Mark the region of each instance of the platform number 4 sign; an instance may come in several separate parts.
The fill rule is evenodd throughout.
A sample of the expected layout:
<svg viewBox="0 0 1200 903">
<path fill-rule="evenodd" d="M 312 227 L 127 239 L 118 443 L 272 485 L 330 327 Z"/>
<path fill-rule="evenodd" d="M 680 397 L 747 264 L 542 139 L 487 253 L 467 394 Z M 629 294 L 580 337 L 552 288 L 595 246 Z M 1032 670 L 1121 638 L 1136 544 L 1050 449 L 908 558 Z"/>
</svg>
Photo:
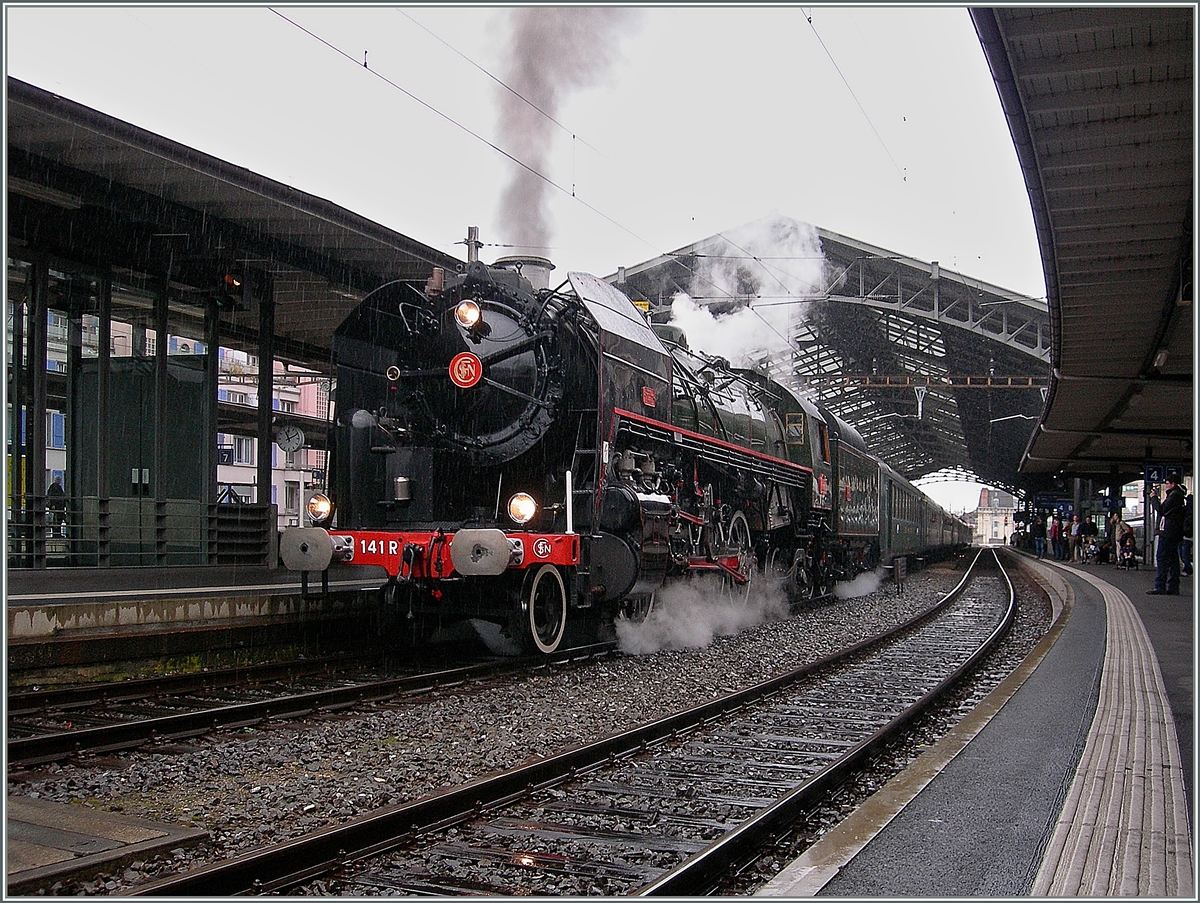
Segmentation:
<svg viewBox="0 0 1200 903">
<path fill-rule="evenodd" d="M 1182 480 L 1182 468 L 1177 465 L 1152 464 L 1145 466 L 1145 482 L 1149 484 L 1161 484 L 1166 477 L 1172 477 L 1178 480 Z"/>
</svg>

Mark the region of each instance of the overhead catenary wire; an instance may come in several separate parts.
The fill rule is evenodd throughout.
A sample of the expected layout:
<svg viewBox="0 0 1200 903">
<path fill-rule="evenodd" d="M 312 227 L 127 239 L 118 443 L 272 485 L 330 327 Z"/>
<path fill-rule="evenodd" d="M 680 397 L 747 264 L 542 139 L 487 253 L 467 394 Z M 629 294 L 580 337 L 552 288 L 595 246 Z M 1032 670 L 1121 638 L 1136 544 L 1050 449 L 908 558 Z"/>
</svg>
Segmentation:
<svg viewBox="0 0 1200 903">
<path fill-rule="evenodd" d="M 274 8 L 268 7 L 269 11 L 323 45 L 356 67 L 374 76 L 450 124 L 479 141 L 554 189 L 570 197 L 598 216 L 654 250 L 662 256 L 672 256 L 638 233 L 579 196 L 573 188 L 568 189 L 477 132 L 390 79 L 381 72 L 366 65 L 365 55 L 361 62 L 351 54 Z M 681 260 L 674 258 L 697 278 L 704 279 Z M 712 285 L 720 291 L 720 286 Z"/>
<path fill-rule="evenodd" d="M 604 157 L 603 152 L 577 135 L 572 129 L 560 122 L 553 116 L 488 70 L 449 43 L 404 10 L 395 10 L 412 22 L 461 58 L 511 94 L 536 111 L 562 130 L 571 136 L 573 142 L 579 142 Z"/>
<path fill-rule="evenodd" d="M 666 257 L 672 258 L 696 280 L 707 285 L 731 301 L 737 301 L 742 299 L 696 270 L 685 261 L 684 256 L 661 251 L 652 242 L 578 195 L 575 184 L 567 188 L 471 128 L 368 65 L 365 52 L 361 61 L 335 44 L 276 9 L 268 7 L 272 13 L 337 54 L 360 69 L 364 70 L 450 124 L 488 147 L 557 191 L 569 196 L 593 213 Z M 479 70 L 572 136 L 572 141 L 581 140 L 568 128 L 450 45 L 405 13 L 408 18 L 467 62 Z M 739 247 L 722 234 L 718 236 L 761 266 L 768 275 L 781 286 L 792 302 L 821 299 L 825 296 L 796 296 L 787 286 L 767 265 L 764 261 L 790 259 L 757 256 Z M 792 339 L 782 333 L 748 303 L 755 316 L 789 348 L 796 349 Z M 499 247 L 517 247 L 512 245 L 495 245 Z"/>
<path fill-rule="evenodd" d="M 903 181 L 906 181 L 906 175 L 901 167 L 897 163 L 877 129 L 858 98 L 845 75 L 831 52 L 824 42 L 816 28 L 811 14 L 806 14 L 805 18 L 818 42 L 830 60 L 843 83 L 863 115 L 868 125 L 874 134 L 894 167 L 901 176 Z"/>
<path fill-rule="evenodd" d="M 348 53 L 306 27 L 285 15 L 275 8 L 268 8 L 271 12 L 339 55 L 405 95 L 435 115 L 480 141 L 523 169 L 560 191 L 566 190 L 548 177 L 529 166 L 488 139 L 388 78 L 380 72 L 366 65 L 366 60 L 361 65 Z"/>
</svg>

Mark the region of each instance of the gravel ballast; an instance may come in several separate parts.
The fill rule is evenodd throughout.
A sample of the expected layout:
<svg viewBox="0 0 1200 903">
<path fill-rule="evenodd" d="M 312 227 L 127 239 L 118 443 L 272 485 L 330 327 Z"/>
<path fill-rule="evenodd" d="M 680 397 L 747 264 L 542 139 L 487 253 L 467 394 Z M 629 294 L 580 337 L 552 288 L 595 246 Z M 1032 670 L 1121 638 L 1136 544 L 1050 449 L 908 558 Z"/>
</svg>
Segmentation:
<svg viewBox="0 0 1200 903">
<path fill-rule="evenodd" d="M 910 576 L 903 594 L 866 576 L 849 589 L 864 594 L 811 606 L 788 618 L 777 594 L 762 586 L 734 608 L 710 599 L 691 586 L 660 596 L 655 613 L 642 625 L 619 625 L 623 648 L 631 652 L 586 664 L 549 669 L 497 683 L 440 690 L 431 696 L 363 706 L 345 713 L 216 733 L 191 743 L 83 759 L 15 776 L 8 781 L 8 795 L 39 798 L 205 829 L 209 839 L 196 847 L 177 850 L 90 880 L 51 888 L 54 894 L 119 894 L 156 877 L 240 854 L 265 843 L 274 843 L 557 752 L 706 701 L 795 668 L 911 617 L 957 584 L 961 574 L 947 567 L 934 567 Z"/>
</svg>

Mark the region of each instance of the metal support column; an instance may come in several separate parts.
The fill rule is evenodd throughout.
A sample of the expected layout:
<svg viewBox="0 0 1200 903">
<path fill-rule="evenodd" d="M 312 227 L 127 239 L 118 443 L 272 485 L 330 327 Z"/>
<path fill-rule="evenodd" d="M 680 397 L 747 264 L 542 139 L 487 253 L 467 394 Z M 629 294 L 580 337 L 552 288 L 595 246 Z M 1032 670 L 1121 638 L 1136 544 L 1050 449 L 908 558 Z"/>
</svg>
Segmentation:
<svg viewBox="0 0 1200 903">
<path fill-rule="evenodd" d="M 109 422 L 109 391 L 112 351 L 112 280 L 104 279 L 101 285 L 99 304 L 98 350 L 96 404 L 98 430 Z M 103 436 L 96 436 L 95 444 L 97 484 L 93 491 L 97 495 L 102 515 L 106 511 L 110 493 L 108 454 L 108 443 L 103 440 Z M 81 491 L 80 495 L 89 494 Z"/>
<path fill-rule="evenodd" d="M 47 360 L 49 267 L 43 260 L 33 264 L 30 291 L 29 344 L 28 367 L 31 395 L 26 413 L 27 463 L 24 491 L 31 516 L 28 521 L 32 526 L 32 566 L 40 569 L 46 567 L 45 548 L 45 469 L 47 389 Z"/>
<path fill-rule="evenodd" d="M 153 464 L 149 493 L 154 501 L 152 522 L 155 560 L 161 566 L 167 564 L 167 545 L 164 535 L 165 527 L 162 521 L 162 504 L 166 499 L 166 426 L 168 413 L 169 287 L 172 264 L 168 255 L 166 271 L 155 299 L 155 406 L 154 411 L 155 431 L 152 456 Z M 147 488 L 143 480 L 142 493 L 147 493 Z M 147 526 L 143 520 L 143 532 Z"/>
<path fill-rule="evenodd" d="M 259 299 L 259 345 L 257 429 L 258 442 L 257 455 L 257 500 L 260 505 L 271 505 L 272 471 L 272 446 L 274 346 L 275 308 L 272 283 L 268 283 L 257 286 L 261 291 L 255 291 Z"/>
<path fill-rule="evenodd" d="M 21 476 L 26 471 L 27 443 L 22 428 L 22 421 L 27 399 L 27 362 L 25 350 L 26 320 L 29 307 L 25 299 L 12 301 L 12 356 L 9 363 L 11 376 L 9 404 L 10 426 L 10 467 L 9 494 L 10 516 L 18 523 L 25 522 L 26 506 Z M 27 284 L 26 295 L 30 291 Z"/>
<path fill-rule="evenodd" d="M 207 384 L 211 387 L 211 395 L 207 402 L 212 409 L 211 426 L 206 440 L 214 456 L 212 463 L 208 470 L 208 485 L 207 500 L 210 505 L 218 500 L 218 461 L 216 457 L 217 440 L 219 425 L 218 389 L 219 385 L 219 352 L 220 328 L 219 307 L 215 299 L 209 299 L 205 309 L 204 338 L 206 353 L 205 364 Z M 208 563 L 216 563 L 210 537 Z M 216 531 L 215 522 L 210 521 L 210 531 Z"/>
</svg>

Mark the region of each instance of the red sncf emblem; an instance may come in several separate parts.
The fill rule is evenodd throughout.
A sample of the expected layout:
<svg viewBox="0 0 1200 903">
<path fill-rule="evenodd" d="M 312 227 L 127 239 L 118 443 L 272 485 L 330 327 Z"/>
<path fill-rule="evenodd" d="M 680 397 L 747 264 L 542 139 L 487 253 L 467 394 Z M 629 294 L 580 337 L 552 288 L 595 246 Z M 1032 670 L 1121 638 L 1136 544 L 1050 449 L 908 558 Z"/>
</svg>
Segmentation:
<svg viewBox="0 0 1200 903">
<path fill-rule="evenodd" d="M 643 386 L 641 390 L 642 394 L 642 402 L 644 406 L 650 407 L 654 407 L 656 403 L 656 394 L 654 388 Z"/>
<path fill-rule="evenodd" d="M 461 388 L 470 388 L 479 382 L 482 377 L 482 364 L 479 358 L 471 352 L 463 352 L 456 355 L 451 361 L 448 369 L 450 378 L 455 385 Z"/>
</svg>

